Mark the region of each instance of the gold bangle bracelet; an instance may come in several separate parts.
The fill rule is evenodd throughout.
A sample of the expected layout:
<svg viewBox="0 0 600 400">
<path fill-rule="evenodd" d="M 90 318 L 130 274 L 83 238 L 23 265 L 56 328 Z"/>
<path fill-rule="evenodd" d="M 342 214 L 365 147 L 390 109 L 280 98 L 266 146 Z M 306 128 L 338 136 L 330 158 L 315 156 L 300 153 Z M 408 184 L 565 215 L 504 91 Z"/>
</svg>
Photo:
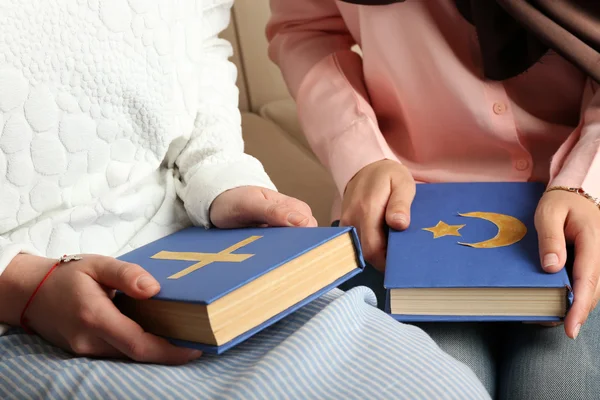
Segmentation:
<svg viewBox="0 0 600 400">
<path fill-rule="evenodd" d="M 594 197 L 590 195 L 581 188 L 568 187 L 562 186 L 553 186 L 546 189 L 546 192 L 554 191 L 556 190 L 560 190 L 579 194 L 580 195 L 591 201 L 599 208 L 600 208 L 600 199 Z"/>
</svg>

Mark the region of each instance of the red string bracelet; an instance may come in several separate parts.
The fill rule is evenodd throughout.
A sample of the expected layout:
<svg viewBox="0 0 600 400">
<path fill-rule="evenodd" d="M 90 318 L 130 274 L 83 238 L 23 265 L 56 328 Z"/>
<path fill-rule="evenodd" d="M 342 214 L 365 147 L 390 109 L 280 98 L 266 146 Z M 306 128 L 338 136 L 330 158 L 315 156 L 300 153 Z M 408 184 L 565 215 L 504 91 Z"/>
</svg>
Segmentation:
<svg viewBox="0 0 600 400">
<path fill-rule="evenodd" d="M 79 260 L 82 258 L 78 256 L 71 256 L 63 255 L 49 270 L 33 292 L 23 309 L 20 318 L 20 324 L 24 331 L 29 334 L 35 333 L 28 327 L 27 320 L 25 314 L 28 308 L 32 302 L 38 292 L 50 275 L 61 263 L 65 263 L 70 261 Z"/>
</svg>

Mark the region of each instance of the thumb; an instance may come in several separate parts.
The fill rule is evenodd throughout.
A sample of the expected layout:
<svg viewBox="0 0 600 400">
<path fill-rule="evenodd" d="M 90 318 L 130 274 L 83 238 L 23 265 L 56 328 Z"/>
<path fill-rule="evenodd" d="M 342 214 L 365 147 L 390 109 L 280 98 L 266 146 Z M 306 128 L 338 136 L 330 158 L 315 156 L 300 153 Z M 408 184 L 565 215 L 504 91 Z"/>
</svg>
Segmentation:
<svg viewBox="0 0 600 400">
<path fill-rule="evenodd" d="M 564 232 L 564 226 L 566 214 L 551 209 L 542 205 L 536 212 L 535 217 L 535 225 L 538 235 L 540 259 L 542 267 L 547 273 L 555 273 L 562 269 L 566 262 L 566 244 Z"/>
<path fill-rule="evenodd" d="M 94 267 L 90 275 L 101 285 L 124 292 L 128 296 L 138 299 L 146 299 L 155 295 L 160 291 L 160 284 L 146 271 L 138 265 L 111 258 L 103 258 Z"/>
<path fill-rule="evenodd" d="M 386 222 L 388 226 L 394 229 L 401 230 L 408 228 L 410 221 L 410 210 L 412 202 L 415 196 L 416 189 L 414 181 L 405 179 L 399 179 L 395 181 L 392 179 L 391 193 L 386 208 Z"/>
</svg>

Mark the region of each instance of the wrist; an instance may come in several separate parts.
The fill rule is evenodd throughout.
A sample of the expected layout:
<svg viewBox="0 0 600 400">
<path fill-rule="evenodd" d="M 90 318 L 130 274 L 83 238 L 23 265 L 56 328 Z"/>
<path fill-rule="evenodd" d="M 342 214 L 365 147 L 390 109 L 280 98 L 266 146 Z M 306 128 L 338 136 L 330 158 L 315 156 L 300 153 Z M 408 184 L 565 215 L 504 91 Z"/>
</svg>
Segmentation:
<svg viewBox="0 0 600 400">
<path fill-rule="evenodd" d="M 20 315 L 28 300 L 43 277 L 56 261 L 51 259 L 25 254 L 18 254 L 10 263 L 0 277 L 0 323 L 3 323 L 14 326 L 18 326 L 20 322 Z"/>
<path fill-rule="evenodd" d="M 600 208 L 600 198 L 594 197 L 582 188 L 580 187 L 576 187 L 562 186 L 552 185 L 547 188 L 545 192 L 561 191 L 573 193 L 578 195 L 586 199 L 592 203 L 598 208 Z"/>
</svg>

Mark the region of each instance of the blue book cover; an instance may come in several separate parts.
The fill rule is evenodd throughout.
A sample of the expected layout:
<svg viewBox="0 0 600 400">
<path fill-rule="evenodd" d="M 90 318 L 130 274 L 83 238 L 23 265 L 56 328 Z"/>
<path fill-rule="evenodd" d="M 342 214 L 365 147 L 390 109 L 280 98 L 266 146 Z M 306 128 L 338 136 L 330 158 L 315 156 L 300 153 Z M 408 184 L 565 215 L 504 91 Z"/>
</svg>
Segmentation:
<svg viewBox="0 0 600 400">
<path fill-rule="evenodd" d="M 388 292 L 387 309 L 390 313 L 390 290 L 408 288 L 566 288 L 567 304 L 572 302 L 569 278 L 566 268 L 555 274 L 549 274 L 543 271 L 539 260 L 538 239 L 534 223 L 534 217 L 537 204 L 545 189 L 544 185 L 537 183 L 447 183 L 419 184 L 412 207 L 410 227 L 404 231 L 389 231 L 387 260 L 384 284 Z M 512 316 L 392 315 L 397 319 L 405 321 L 466 321 L 555 320 L 560 318 Z"/>
<path fill-rule="evenodd" d="M 224 230 L 189 227 L 122 255 L 119 259 L 140 265 L 154 277 L 161 284 L 161 291 L 151 300 L 159 300 L 209 305 L 249 283 L 308 252 L 343 234 L 350 233 L 354 246 L 358 268 L 315 293 L 311 293 L 300 302 L 227 343 L 217 346 L 189 342 L 169 338 L 172 342 L 189 347 L 197 348 L 209 353 L 221 353 L 241 342 L 267 327 L 331 289 L 360 272 L 365 265 L 355 229 L 350 227 L 296 228 L 252 228 Z"/>
</svg>

